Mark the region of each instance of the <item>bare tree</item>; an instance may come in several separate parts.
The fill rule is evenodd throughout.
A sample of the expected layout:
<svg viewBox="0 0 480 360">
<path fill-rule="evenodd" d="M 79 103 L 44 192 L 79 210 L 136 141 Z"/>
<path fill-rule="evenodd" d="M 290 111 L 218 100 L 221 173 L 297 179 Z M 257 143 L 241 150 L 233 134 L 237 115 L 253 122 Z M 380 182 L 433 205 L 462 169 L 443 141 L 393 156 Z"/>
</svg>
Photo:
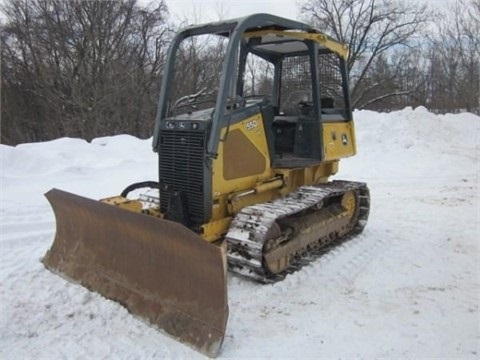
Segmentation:
<svg viewBox="0 0 480 360">
<path fill-rule="evenodd" d="M 271 94 L 272 89 L 273 85 L 273 81 L 274 73 L 273 64 L 253 54 L 249 54 L 247 58 L 246 65 L 246 80 L 244 92 L 244 95 L 251 96 L 266 95 Z"/>
<path fill-rule="evenodd" d="M 2 142 L 10 143 L 45 140 L 61 136 L 78 136 L 88 139 L 98 136 L 119 133 L 129 133 L 141 136 L 150 135 L 156 107 L 159 79 L 163 66 L 168 34 L 166 23 L 167 10 L 163 2 L 140 7 L 135 0 L 122 1 L 5 0 L 3 11 L 6 20 L 2 33 Z"/>
<path fill-rule="evenodd" d="M 426 56 L 429 61 L 428 80 L 429 89 L 428 98 L 428 106 L 438 112 L 448 112 L 467 111 L 480 113 L 479 85 L 480 81 L 480 36 L 480 0 L 460 0 L 452 5 L 447 12 L 442 14 L 438 17 L 433 35 L 429 36 L 430 44 Z"/>
<path fill-rule="evenodd" d="M 183 40 L 177 52 L 176 60 L 174 68 L 174 76 L 172 82 L 172 89 L 170 99 L 171 104 L 170 108 L 172 111 L 177 101 L 186 96 L 196 94 L 201 94 L 203 103 L 200 107 L 197 102 L 196 109 L 212 107 L 217 95 L 223 62 L 228 41 L 228 39 L 222 36 L 209 34 L 193 36 Z M 186 110 L 182 107 L 174 110 Z"/>
<path fill-rule="evenodd" d="M 427 106 L 428 82 L 428 71 L 429 65 L 428 61 L 425 57 L 425 52 L 418 49 L 414 51 L 409 48 L 404 49 L 400 49 L 381 55 L 373 62 L 372 66 L 363 82 L 362 87 L 365 98 L 360 99 L 363 103 L 363 108 L 367 108 L 372 110 L 387 111 L 401 109 L 407 106 Z"/>
<path fill-rule="evenodd" d="M 307 0 L 302 3 L 301 8 L 305 20 L 339 40 L 349 45 L 350 51 L 348 61 L 348 69 L 351 80 L 352 106 L 360 108 L 375 101 L 369 94 L 385 89 L 385 84 L 369 81 L 368 87 L 365 85 L 373 67 L 380 58 L 388 58 L 393 51 L 406 46 L 412 46 L 424 28 L 428 18 L 425 5 L 412 2 L 403 2 L 391 0 Z M 381 99 L 391 96 L 397 96 L 400 92 L 396 89 L 388 93 L 384 91 Z M 408 90 L 401 90 L 402 95 Z M 401 74 L 393 72 L 395 76 Z"/>
</svg>

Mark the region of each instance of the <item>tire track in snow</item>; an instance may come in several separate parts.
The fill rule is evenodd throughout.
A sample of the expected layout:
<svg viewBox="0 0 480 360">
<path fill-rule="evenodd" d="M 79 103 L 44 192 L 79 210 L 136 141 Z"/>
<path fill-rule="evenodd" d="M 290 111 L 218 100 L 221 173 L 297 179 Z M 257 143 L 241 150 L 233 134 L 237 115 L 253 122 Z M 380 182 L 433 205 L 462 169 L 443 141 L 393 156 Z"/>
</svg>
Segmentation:
<svg viewBox="0 0 480 360">
<path fill-rule="evenodd" d="M 283 281 L 270 285 L 260 285 L 235 275 L 229 276 L 229 293 L 230 317 L 223 351 L 231 351 L 234 357 L 237 349 L 245 349 L 264 337 L 265 330 L 269 329 L 269 338 L 260 347 L 266 349 L 274 348 L 283 342 L 279 339 L 285 336 L 285 331 L 300 337 L 320 337 L 326 330 L 322 321 L 329 318 L 329 309 L 336 306 L 335 298 L 349 296 L 355 289 L 355 281 L 370 265 L 372 261 L 385 255 L 397 241 L 385 235 L 379 236 L 380 230 L 371 229 L 334 247 L 311 263 L 295 273 L 286 276 Z M 312 355 L 317 353 L 318 344 L 312 348 Z M 309 322 L 307 329 L 302 324 L 302 319 Z M 319 327 L 312 327 L 311 323 L 316 323 Z M 269 356 L 267 349 L 263 355 Z M 286 350 L 287 357 L 291 354 Z M 313 318 L 311 314 L 316 314 Z"/>
<path fill-rule="evenodd" d="M 367 228 L 363 233 L 333 247 L 317 259 L 297 273 L 292 274 L 287 277 L 284 285 L 279 287 L 279 291 L 289 292 L 292 285 L 298 286 L 298 292 L 302 287 L 309 286 L 319 287 L 323 289 L 328 288 L 333 288 L 337 289 L 342 288 L 344 293 L 348 293 L 352 291 L 356 278 L 364 272 L 371 264 L 371 262 L 384 256 L 386 252 L 390 252 L 398 241 L 392 234 L 386 233 L 382 233 L 380 229 L 373 229 Z"/>
<path fill-rule="evenodd" d="M 17 240 L 21 241 L 31 237 L 33 238 L 37 235 L 44 235 L 55 231 L 55 220 L 53 212 L 49 206 L 23 207 L 17 205 L 8 207 L 8 210 L 3 208 L 0 214 L 1 218 L 0 225 L 0 242 L 4 248 L 7 244 L 13 240 Z"/>
<path fill-rule="evenodd" d="M 42 335 L 33 329 L 37 326 L 31 321 L 36 321 L 44 310 L 37 302 L 43 295 L 37 289 L 45 289 L 45 284 L 42 279 L 44 276 L 45 270 L 40 262 L 47 248 L 53 240 L 55 228 L 53 215 L 47 206 L 40 206 L 24 207 L 17 205 L 13 205 L 1 210 L 0 234 L 1 257 L 0 268 L 0 291 L 4 309 L 1 314 L 1 322 L 9 325 L 2 328 L 0 337 L 5 338 L 33 339 Z"/>
<path fill-rule="evenodd" d="M 53 219 L 39 219 L 35 221 L 31 222 L 24 222 L 30 220 L 19 218 L 18 221 L 9 221 L 8 223 L 4 222 L 0 225 L 0 233 L 2 236 L 9 235 L 15 235 L 27 233 L 32 233 L 50 231 L 55 230 L 55 223 Z"/>
</svg>

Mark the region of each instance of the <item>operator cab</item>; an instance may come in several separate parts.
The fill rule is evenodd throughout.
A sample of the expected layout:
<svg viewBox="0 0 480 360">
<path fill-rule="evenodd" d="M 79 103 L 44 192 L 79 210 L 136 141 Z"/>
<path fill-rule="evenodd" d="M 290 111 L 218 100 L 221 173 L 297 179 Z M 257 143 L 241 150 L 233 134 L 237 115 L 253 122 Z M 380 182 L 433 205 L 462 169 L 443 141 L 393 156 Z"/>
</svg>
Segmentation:
<svg viewBox="0 0 480 360">
<path fill-rule="evenodd" d="M 262 113 L 270 154 L 271 166 L 289 168 L 310 166 L 325 160 L 325 148 L 322 122 L 349 122 L 352 118 L 349 99 L 346 63 L 348 51 L 344 45 L 311 28 L 301 30 L 300 23 L 293 23 L 288 26 L 270 25 L 245 29 L 234 52 L 232 42 L 231 23 L 220 23 L 214 26 L 219 29 L 212 33 L 210 27 L 187 30 L 176 46 L 176 60 L 167 67 L 163 97 L 168 97 L 168 101 L 161 102 L 157 118 L 166 121 L 158 121 L 154 137 L 154 149 L 158 150 L 162 137 L 158 135 L 164 130 L 190 130 L 208 132 L 206 143 L 206 157 L 216 158 L 218 143 L 225 140 L 220 137 L 221 130 L 258 112 Z"/>
<path fill-rule="evenodd" d="M 257 98 L 264 94 L 264 107 L 271 107 L 271 110 L 264 110 L 272 138 L 272 166 L 280 167 L 308 166 L 323 159 L 322 128 L 321 121 L 348 121 L 352 118 L 348 96 L 348 87 L 345 64 L 345 52 L 340 54 L 328 47 L 321 46 L 315 37 L 320 34 L 312 34 L 312 39 L 307 38 L 310 34 L 288 31 L 266 30 L 247 32 L 239 68 L 240 72 L 237 85 L 237 92 L 242 98 L 252 96 Z M 326 41 L 332 41 L 323 35 Z"/>
</svg>

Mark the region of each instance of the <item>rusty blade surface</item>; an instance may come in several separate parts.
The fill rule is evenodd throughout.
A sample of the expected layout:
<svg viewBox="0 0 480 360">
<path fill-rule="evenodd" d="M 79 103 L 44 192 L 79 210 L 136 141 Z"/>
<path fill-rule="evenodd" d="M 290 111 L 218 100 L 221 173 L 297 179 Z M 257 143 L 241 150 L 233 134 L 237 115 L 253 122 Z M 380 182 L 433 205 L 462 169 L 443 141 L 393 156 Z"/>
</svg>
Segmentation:
<svg viewBox="0 0 480 360">
<path fill-rule="evenodd" d="M 45 194 L 55 213 L 57 228 L 54 243 L 43 259 L 44 265 L 49 269 L 83 285 L 88 288 L 122 304 L 133 314 L 144 318 L 178 340 L 211 357 L 216 357 L 223 341 L 228 315 L 226 280 L 226 262 L 225 247 L 212 245 L 202 240 L 199 236 L 180 224 L 136 213 L 55 189 Z"/>
</svg>

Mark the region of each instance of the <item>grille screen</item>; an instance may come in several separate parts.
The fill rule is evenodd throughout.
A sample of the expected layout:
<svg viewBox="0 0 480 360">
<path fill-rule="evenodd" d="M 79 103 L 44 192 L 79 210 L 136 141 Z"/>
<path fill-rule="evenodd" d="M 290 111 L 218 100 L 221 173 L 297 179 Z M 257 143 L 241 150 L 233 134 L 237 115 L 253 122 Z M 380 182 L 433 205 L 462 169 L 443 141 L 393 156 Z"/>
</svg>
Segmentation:
<svg viewBox="0 0 480 360">
<path fill-rule="evenodd" d="M 312 101 L 311 88 L 312 90 L 311 80 L 310 61 L 308 56 L 299 56 L 297 57 L 288 57 L 283 61 L 281 99 L 280 97 L 281 110 L 286 115 L 297 115 L 297 106 L 300 101 Z"/>
<path fill-rule="evenodd" d="M 339 64 L 338 56 L 330 53 L 331 54 L 325 54 L 319 55 L 319 66 L 320 88 L 321 97 L 333 99 L 333 107 L 341 109 L 345 108 L 344 96 L 342 84 L 342 76 Z"/>
<path fill-rule="evenodd" d="M 282 78 L 282 86 L 280 102 L 282 111 L 287 115 L 297 115 L 297 105 L 299 101 L 312 101 L 312 94 L 310 60 L 309 56 L 297 56 L 288 58 L 283 61 Z M 326 54 L 319 54 L 319 60 L 318 67 L 320 84 L 320 96 L 322 99 L 322 108 L 333 108 L 344 109 L 345 106 L 342 82 L 342 76 L 339 65 L 339 60 L 338 56 L 332 53 Z M 323 100 L 329 99 L 328 102 Z"/>
<path fill-rule="evenodd" d="M 161 136 L 160 143 L 159 159 L 160 163 L 160 199 L 162 212 L 167 210 L 171 194 L 175 191 L 182 192 L 186 198 L 189 218 L 194 224 L 199 224 L 203 221 L 204 215 L 204 179 L 203 172 L 204 132 L 174 131 L 163 131 Z"/>
</svg>

